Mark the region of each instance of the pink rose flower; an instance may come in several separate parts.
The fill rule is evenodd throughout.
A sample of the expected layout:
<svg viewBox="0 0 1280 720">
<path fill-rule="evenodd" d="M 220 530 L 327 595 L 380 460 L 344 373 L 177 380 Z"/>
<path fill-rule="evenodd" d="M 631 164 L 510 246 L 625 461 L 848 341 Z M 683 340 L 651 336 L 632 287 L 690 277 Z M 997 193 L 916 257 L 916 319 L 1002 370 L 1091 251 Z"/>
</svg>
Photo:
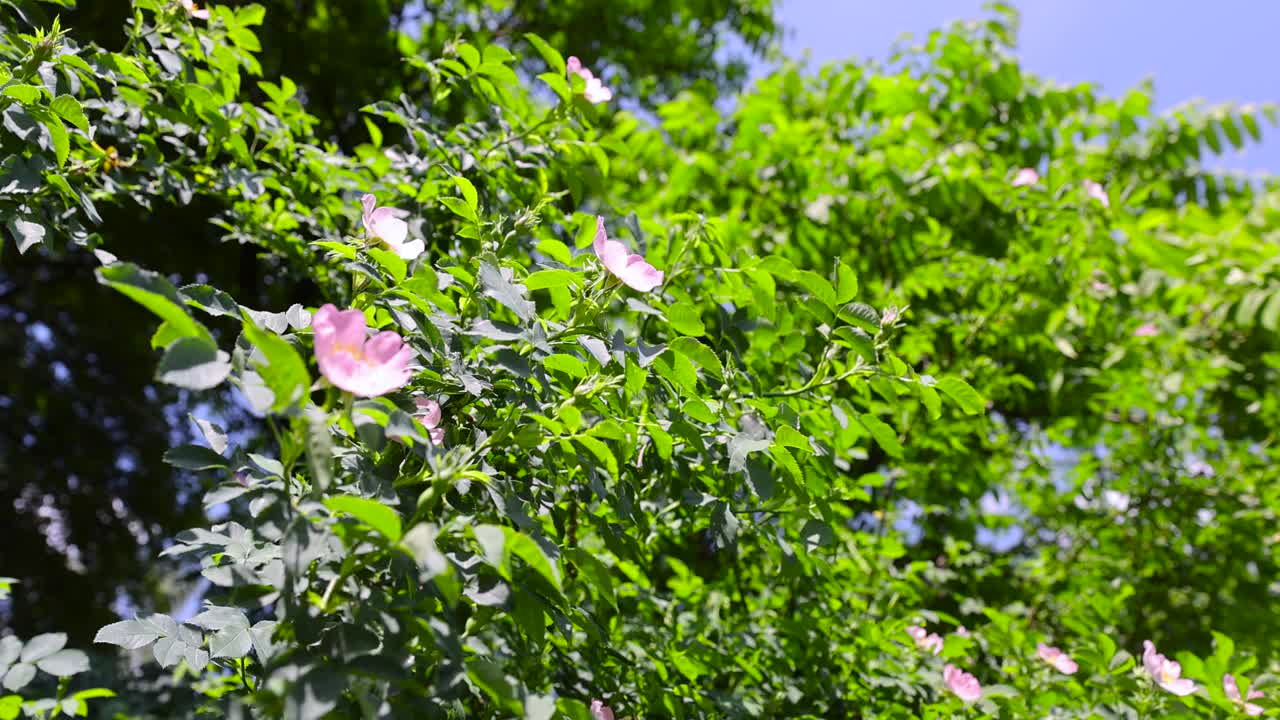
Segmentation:
<svg viewBox="0 0 1280 720">
<path fill-rule="evenodd" d="M 409 367 L 413 352 L 394 331 L 384 331 L 369 339 L 364 313 L 357 309 L 339 311 L 331 304 L 326 304 L 317 311 L 312 322 L 316 358 L 321 372 L 334 386 L 360 397 L 376 397 L 399 389 L 409 382 L 411 375 Z"/>
<path fill-rule="evenodd" d="M 1144 668 L 1151 675 L 1158 686 L 1167 691 L 1179 696 L 1191 695 L 1196 689 L 1196 685 L 1191 679 L 1181 678 L 1181 665 L 1175 661 L 1171 661 L 1157 652 L 1155 646 L 1150 640 L 1145 640 L 1144 645 L 1143 660 Z"/>
<path fill-rule="evenodd" d="M 444 427 L 439 427 L 442 415 L 439 404 L 433 399 L 419 397 L 414 399 L 419 412 L 415 416 L 423 425 L 427 429 L 431 442 L 436 445 L 442 445 L 445 432 Z"/>
<path fill-rule="evenodd" d="M 1109 208 L 1110 204 L 1109 196 L 1102 185 L 1090 179 L 1086 179 L 1083 183 L 1087 196 L 1098 201 L 1104 208 Z"/>
<path fill-rule="evenodd" d="M 396 255 L 405 260 L 413 260 L 425 251 L 425 242 L 420 239 L 407 242 L 408 224 L 396 216 L 397 210 L 387 207 L 378 207 L 375 195 L 365 194 L 361 200 L 363 209 L 362 220 L 368 238 L 384 242 Z"/>
<path fill-rule="evenodd" d="M 1157 327 L 1154 323 L 1148 322 L 1139 326 L 1133 333 L 1135 337 L 1152 337 L 1158 335 L 1159 331 Z"/>
<path fill-rule="evenodd" d="M 974 676 L 948 663 L 944 668 L 943 676 L 950 691 L 966 703 L 972 702 L 980 698 L 982 694 L 982 689 L 980 684 Z"/>
<path fill-rule="evenodd" d="M 1048 646 L 1040 642 L 1037 646 L 1037 652 L 1040 658 L 1053 667 L 1064 674 L 1071 675 L 1077 672 L 1078 668 L 1078 664 L 1072 660 L 1069 656 L 1056 647 Z"/>
<path fill-rule="evenodd" d="M 591 704 L 590 710 L 593 720 L 614 720 L 614 714 L 612 710 L 599 699 L 594 699 Z"/>
<path fill-rule="evenodd" d="M 593 243 L 593 249 L 606 270 L 630 287 L 640 292 L 648 292 L 661 285 L 664 280 L 664 273 L 656 269 L 638 254 L 631 254 L 621 242 L 609 240 L 606 232 L 604 218 L 597 215 L 597 230 Z"/>
<path fill-rule="evenodd" d="M 1014 187 L 1019 187 L 1033 185 L 1039 182 L 1040 177 L 1037 171 L 1031 168 L 1024 168 L 1019 170 L 1011 184 Z"/>
<path fill-rule="evenodd" d="M 944 641 L 937 633 L 929 633 L 923 628 L 916 626 L 910 626 L 905 630 L 913 639 L 918 647 L 928 651 L 935 655 L 939 655 L 944 645 Z"/>
<path fill-rule="evenodd" d="M 1258 716 L 1264 712 L 1264 707 L 1246 701 L 1265 697 L 1262 692 L 1250 689 L 1246 697 L 1242 697 L 1237 683 L 1234 677 L 1229 673 L 1224 675 L 1223 682 L 1224 691 L 1229 699 L 1235 704 L 1241 707 L 1248 716 Z"/>
<path fill-rule="evenodd" d="M 566 62 L 568 72 L 580 76 L 586 84 L 582 95 L 592 104 L 599 104 L 611 100 L 613 96 L 611 89 L 604 85 L 600 79 L 594 76 L 590 70 L 583 66 L 580 60 L 575 56 L 570 56 Z"/>
</svg>

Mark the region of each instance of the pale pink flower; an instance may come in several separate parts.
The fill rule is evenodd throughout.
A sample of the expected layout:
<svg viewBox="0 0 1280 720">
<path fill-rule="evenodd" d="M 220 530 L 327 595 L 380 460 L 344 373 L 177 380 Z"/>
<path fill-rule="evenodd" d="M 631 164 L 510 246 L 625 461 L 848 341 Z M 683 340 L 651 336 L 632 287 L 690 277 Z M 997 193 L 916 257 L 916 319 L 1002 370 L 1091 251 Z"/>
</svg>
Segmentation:
<svg viewBox="0 0 1280 720">
<path fill-rule="evenodd" d="M 629 253 L 626 247 L 621 242 L 609 240 L 606 232 L 604 218 L 597 215 L 597 230 L 593 243 L 593 249 L 605 268 L 629 287 L 641 292 L 648 292 L 661 285 L 664 280 L 664 273 L 651 266 L 641 255 Z"/>
<path fill-rule="evenodd" d="M 1106 191 L 1102 185 L 1090 179 L 1086 179 L 1083 184 L 1088 197 L 1095 199 L 1105 208 L 1109 208 L 1110 204 L 1110 200 Z"/>
<path fill-rule="evenodd" d="M 1112 289 L 1110 285 L 1105 282 L 1099 280 L 1095 280 L 1091 283 L 1091 287 L 1095 292 L 1104 293 L 1108 292 Z"/>
<path fill-rule="evenodd" d="M 592 104 L 599 104 L 611 100 L 613 96 L 611 89 L 604 85 L 601 79 L 594 76 L 590 70 L 583 66 L 580 60 L 574 56 L 570 56 L 566 62 L 568 72 L 580 76 L 585 82 L 585 87 L 583 93 L 584 97 Z"/>
<path fill-rule="evenodd" d="M 1071 675 L 1077 672 L 1078 668 L 1078 664 L 1071 659 L 1066 653 L 1062 652 L 1059 648 L 1047 645 L 1040 642 L 1037 646 L 1037 652 L 1040 658 L 1063 674 Z"/>
<path fill-rule="evenodd" d="M 189 17 L 202 20 L 208 20 L 210 17 L 210 11 L 206 8 L 202 8 L 193 0 L 179 0 L 180 4 Z"/>
<path fill-rule="evenodd" d="M 918 647 L 928 651 L 935 655 L 939 655 L 944 645 L 944 641 L 937 633 L 929 633 L 923 628 L 916 626 L 910 626 L 905 630 L 913 639 Z"/>
<path fill-rule="evenodd" d="M 1262 692 L 1250 689 L 1246 697 L 1242 697 L 1237 683 L 1234 677 L 1230 673 L 1223 675 L 1223 683 L 1224 691 L 1231 702 L 1241 707 L 1248 716 L 1258 716 L 1264 712 L 1264 708 L 1260 706 L 1246 701 L 1264 697 Z"/>
<path fill-rule="evenodd" d="M 413 399 L 419 411 L 415 416 L 423 425 L 427 429 L 431 442 L 436 445 L 442 445 L 445 433 L 444 428 L 439 426 L 442 418 L 440 406 L 435 400 L 422 397 Z"/>
<path fill-rule="evenodd" d="M 1135 337 L 1152 337 L 1158 335 L 1159 331 L 1157 327 L 1154 323 L 1148 322 L 1139 326 L 1133 333 Z"/>
<path fill-rule="evenodd" d="M 1157 685 L 1169 692 L 1179 696 L 1191 695 L 1196 689 L 1196 685 L 1192 680 L 1181 677 L 1181 667 L 1179 663 L 1170 660 L 1156 651 L 1154 644 L 1147 639 L 1144 643 L 1143 661 L 1144 667 L 1153 678 Z"/>
<path fill-rule="evenodd" d="M 943 675 L 948 688 L 958 697 L 966 703 L 975 701 L 981 697 L 982 693 L 981 685 L 974 676 L 948 663 L 944 668 Z"/>
<path fill-rule="evenodd" d="M 1012 187 L 1020 187 L 1029 185 L 1033 185 L 1039 182 L 1040 177 L 1037 171 L 1031 168 L 1024 168 L 1019 170 L 1012 182 Z"/>
<path fill-rule="evenodd" d="M 593 720 L 614 720 L 614 714 L 612 710 L 599 699 L 594 699 L 591 704 L 590 710 Z"/>
<path fill-rule="evenodd" d="M 385 243 L 396 255 L 405 260 L 413 260 L 425 251 L 425 242 L 420 239 L 406 242 L 408 233 L 408 224 L 396 216 L 397 210 L 387 207 L 378 207 L 375 195 L 365 194 L 361 200 L 363 209 L 362 220 L 367 236 Z"/>
<path fill-rule="evenodd" d="M 960 637 L 967 638 L 971 637 L 971 633 L 965 626 L 961 625 L 955 629 L 955 634 Z"/>
<path fill-rule="evenodd" d="M 376 397 L 403 387 L 409 380 L 412 373 L 408 367 L 414 353 L 394 331 L 384 331 L 369 339 L 364 313 L 357 309 L 339 311 L 331 304 L 326 304 L 317 311 L 312 322 L 316 358 L 321 372 L 334 386 L 362 397 Z"/>
</svg>

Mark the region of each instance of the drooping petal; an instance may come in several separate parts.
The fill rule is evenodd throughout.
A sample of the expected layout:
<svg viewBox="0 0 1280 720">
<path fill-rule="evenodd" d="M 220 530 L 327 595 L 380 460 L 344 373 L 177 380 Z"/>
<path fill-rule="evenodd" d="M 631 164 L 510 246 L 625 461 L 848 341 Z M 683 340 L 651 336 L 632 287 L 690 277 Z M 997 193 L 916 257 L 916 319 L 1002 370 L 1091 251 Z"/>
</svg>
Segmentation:
<svg viewBox="0 0 1280 720">
<path fill-rule="evenodd" d="M 420 239 L 410 241 L 393 248 L 395 252 L 401 259 L 408 260 L 415 259 L 425 251 L 425 242 Z"/>
<path fill-rule="evenodd" d="M 407 235 L 407 223 L 396 217 L 394 209 L 386 207 L 379 207 L 370 215 L 368 228 L 372 237 L 394 245 L 402 243 Z"/>
<path fill-rule="evenodd" d="M 593 241 L 593 248 L 605 269 L 630 287 L 641 292 L 648 292 L 661 285 L 665 277 L 663 272 L 658 270 L 651 265 L 640 255 L 630 254 L 625 246 L 620 242 L 608 239 L 603 217 L 597 216 L 597 231 Z"/>
<path fill-rule="evenodd" d="M 631 255 L 627 260 L 626 265 L 618 275 L 623 282 L 630 287 L 640 292 L 649 292 L 662 284 L 664 280 L 664 273 L 658 270 L 648 263 L 640 255 Z"/>
<path fill-rule="evenodd" d="M 1143 644 L 1144 648 L 1143 655 L 1143 664 L 1148 673 L 1153 675 L 1158 675 L 1165 661 L 1164 656 L 1158 653 L 1152 641 L 1148 640 L 1144 640 Z"/>
<path fill-rule="evenodd" d="M 371 216 L 376 208 L 376 197 L 372 194 L 366 194 L 361 197 L 362 211 L 362 219 L 367 232 L 373 233 L 370 227 Z"/>
<path fill-rule="evenodd" d="M 597 230 L 593 240 L 593 250 L 607 270 L 616 275 L 619 269 L 625 266 L 628 254 L 625 247 L 622 243 L 608 239 L 604 218 L 597 215 Z"/>
<path fill-rule="evenodd" d="M 434 428 L 428 428 L 428 434 L 430 439 L 433 444 L 438 446 L 443 444 L 445 435 L 445 429 L 441 427 Z"/>
<path fill-rule="evenodd" d="M 1196 684 L 1191 680 L 1187 678 L 1175 678 L 1163 683 L 1159 683 L 1162 687 L 1171 693 L 1180 697 L 1190 695 L 1196 691 Z"/>
<path fill-rule="evenodd" d="M 1224 675 L 1222 680 L 1224 691 L 1228 698 L 1234 702 L 1238 702 L 1243 699 L 1239 690 L 1236 680 L 1230 673 Z"/>
<path fill-rule="evenodd" d="M 582 69 L 582 65 L 580 59 L 575 56 L 569 56 L 566 61 L 566 68 L 568 72 L 576 74 Z"/>
<path fill-rule="evenodd" d="M 414 400 L 418 410 L 417 416 L 424 426 L 428 428 L 435 428 L 439 425 L 442 415 L 439 403 L 432 399 L 420 397 Z"/>
<path fill-rule="evenodd" d="M 613 97 L 611 89 L 604 85 L 599 78 L 592 77 L 587 79 L 583 94 L 588 101 L 593 104 L 599 104 L 610 101 Z"/>
</svg>

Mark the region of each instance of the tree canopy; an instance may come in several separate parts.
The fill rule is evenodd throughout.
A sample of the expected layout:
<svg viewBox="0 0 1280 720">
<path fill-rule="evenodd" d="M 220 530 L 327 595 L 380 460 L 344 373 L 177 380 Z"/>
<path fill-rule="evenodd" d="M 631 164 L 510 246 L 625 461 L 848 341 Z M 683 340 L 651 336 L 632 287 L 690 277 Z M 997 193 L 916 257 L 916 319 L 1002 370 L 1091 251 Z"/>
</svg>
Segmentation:
<svg viewBox="0 0 1280 720">
<path fill-rule="evenodd" d="M 1214 717 L 1267 712 L 1277 652 L 1275 436 L 1280 359 L 1279 182 L 1214 169 L 1213 157 L 1255 141 L 1278 120 L 1275 105 L 1188 105 L 1157 114 L 1150 84 L 1115 97 L 1030 74 L 1016 59 L 1017 13 L 1003 5 L 894 49 L 883 63 L 835 62 L 814 72 L 784 61 L 750 87 L 731 49 L 773 58 L 775 7 L 764 0 L 396 3 L 331 0 L 213 5 L 137 0 L 132 5 L 5 3 L 0 186 L 7 235 L 0 258 L 0 346 L 16 359 L 0 390 L 0 502 L 13 508 L 0 564 L 0 610 L 16 634 L 0 641 L 0 714 L 81 710 L 130 716 L 321 717 Z M 114 672 L 112 645 L 131 650 L 144 673 Z"/>
</svg>

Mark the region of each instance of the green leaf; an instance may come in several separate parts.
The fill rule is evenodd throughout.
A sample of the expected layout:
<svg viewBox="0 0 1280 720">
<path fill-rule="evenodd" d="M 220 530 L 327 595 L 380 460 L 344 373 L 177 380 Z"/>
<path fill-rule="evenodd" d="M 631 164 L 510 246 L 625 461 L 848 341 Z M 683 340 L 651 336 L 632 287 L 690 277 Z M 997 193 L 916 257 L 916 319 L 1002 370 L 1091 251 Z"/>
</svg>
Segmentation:
<svg viewBox="0 0 1280 720">
<path fill-rule="evenodd" d="M 672 329 L 682 334 L 692 336 L 702 336 L 705 332 L 705 327 L 695 306 L 685 301 L 680 301 L 670 306 L 667 311 L 668 322 Z"/>
<path fill-rule="evenodd" d="M 266 363 L 256 363 L 257 370 L 275 397 L 271 408 L 278 413 L 306 398 L 306 391 L 310 384 L 310 376 L 305 364 L 289 342 L 274 334 L 258 329 L 247 311 L 243 316 L 243 329 L 246 338 L 260 350 L 265 359 Z"/>
<path fill-rule="evenodd" d="M 524 37 L 537 51 L 547 63 L 551 69 L 561 76 L 565 75 L 567 71 L 566 62 L 561 54 L 554 48 L 548 44 L 540 37 L 533 33 L 525 33 Z"/>
<path fill-rule="evenodd" d="M 523 284 L 528 290 L 535 290 L 576 285 L 581 282 L 581 274 L 562 269 L 546 269 L 532 273 L 525 278 Z"/>
<path fill-rule="evenodd" d="M 964 413 L 972 415 L 984 413 L 986 402 L 975 390 L 964 381 L 956 377 L 948 376 L 938 381 L 936 385 L 937 389 L 951 398 L 961 409 Z"/>
<path fill-rule="evenodd" d="M 463 200 L 458 198 L 447 196 L 443 196 L 439 198 L 440 202 L 456 215 L 472 223 L 478 223 L 478 217 L 475 208 L 469 205 Z"/>
<path fill-rule="evenodd" d="M 794 273 L 793 280 L 807 290 L 830 310 L 835 311 L 837 306 L 837 293 L 835 289 L 827 279 L 811 271 L 799 270 Z"/>
<path fill-rule="evenodd" d="M 329 419 L 322 410 L 313 406 L 307 409 L 304 419 L 300 422 L 305 423 L 306 450 L 308 466 L 310 470 L 313 492 L 318 495 L 323 493 L 331 486 L 333 478 L 332 464 L 333 448 L 332 436 L 329 429 Z"/>
<path fill-rule="evenodd" d="M 493 298 L 513 312 L 523 320 L 528 321 L 535 317 L 536 308 L 533 302 L 527 299 L 524 286 L 513 282 L 498 268 L 487 262 L 481 262 L 478 277 L 486 295 Z"/>
<path fill-rule="evenodd" d="M 180 337 L 168 347 L 157 369 L 157 379 L 164 383 L 194 390 L 206 390 L 218 386 L 228 377 L 231 371 L 230 356 L 211 342 L 201 337 Z M 166 323 L 164 327 L 171 327 Z"/>
<path fill-rule="evenodd" d="M 562 372 L 575 378 L 585 378 L 588 372 L 586 367 L 580 359 L 571 355 L 563 354 L 554 354 L 547 357 L 543 360 L 543 366 L 549 371 Z"/>
<path fill-rule="evenodd" d="M 211 658 L 240 658 L 246 656 L 253 647 L 253 635 L 246 619 L 243 625 L 232 625 L 219 630 L 212 635 L 209 640 L 209 653 Z"/>
<path fill-rule="evenodd" d="M 9 668 L 3 679 L 3 687 L 8 690 L 16 692 L 24 687 L 32 681 L 36 674 L 36 669 L 34 665 L 26 663 L 18 663 Z"/>
<path fill-rule="evenodd" d="M 371 247 L 366 251 L 382 268 L 388 272 L 397 284 L 403 283 L 407 273 L 407 265 L 406 261 L 393 252 L 377 247 Z"/>
<path fill-rule="evenodd" d="M 164 454 L 163 458 L 165 462 L 176 467 L 189 470 L 203 470 L 225 468 L 229 466 L 229 461 L 220 454 L 207 447 L 191 444 L 186 444 L 171 449 Z"/>
<path fill-rule="evenodd" d="M 873 415 L 867 413 L 859 416 L 860 421 L 880 447 L 887 453 L 893 457 L 901 457 L 903 453 L 903 448 L 894 429 Z"/>
<path fill-rule="evenodd" d="M 90 665 L 88 656 L 80 650 L 64 649 L 51 654 L 37 661 L 36 665 L 41 671 L 57 677 L 68 677 L 89 670 Z"/>
<path fill-rule="evenodd" d="M 578 443 L 587 449 L 598 460 L 604 465 L 612 477 L 618 478 L 618 467 L 616 458 L 613 452 L 606 443 L 596 438 L 588 436 L 583 436 L 575 438 Z"/>
<path fill-rule="evenodd" d="M 166 634 L 167 626 L 174 624 L 172 619 L 162 615 L 154 615 L 149 618 L 122 621 L 110 624 L 100 629 L 95 636 L 94 642 L 112 644 L 128 650 L 133 650 L 145 647 Z"/>
<path fill-rule="evenodd" d="M 14 84 L 6 87 L 0 92 L 2 95 L 14 98 L 25 105 L 30 105 L 37 102 L 42 94 L 41 88 L 26 84 Z"/>
<path fill-rule="evenodd" d="M 394 509 L 375 501 L 348 495 L 325 498 L 323 504 L 332 510 L 350 515 L 394 542 L 398 542 L 402 536 L 401 519 Z"/>
<path fill-rule="evenodd" d="M 210 421 L 194 417 L 192 414 L 188 416 L 197 426 L 211 449 L 216 453 L 221 454 L 227 449 L 228 445 L 226 434 L 222 427 Z"/>
<path fill-rule="evenodd" d="M 143 270 L 131 263 L 118 262 L 109 266 L 98 268 L 96 272 L 101 282 L 119 291 L 145 307 L 170 325 L 177 337 L 199 337 L 213 344 L 213 339 L 206 328 L 192 318 L 185 308 L 185 304 L 174 286 L 166 279 L 154 272 Z"/>
<path fill-rule="evenodd" d="M 836 296 L 835 303 L 842 305 L 851 301 L 857 295 L 858 289 L 858 282 L 857 277 L 853 270 L 846 265 L 842 263 L 837 266 L 837 273 Z"/>
<path fill-rule="evenodd" d="M 685 415 L 693 419 L 710 425 L 714 425 L 719 420 L 704 401 L 695 398 L 689 400 L 682 405 L 681 412 Z"/>
<path fill-rule="evenodd" d="M 608 567 L 596 557 L 581 548 L 573 547 L 566 550 L 567 559 L 577 567 L 583 577 L 599 597 L 611 606 L 617 609 L 616 594 Z"/>
<path fill-rule="evenodd" d="M 870 333 L 878 333 L 881 327 L 881 318 L 879 312 L 874 308 L 863 303 L 850 303 L 840 309 L 838 316 L 842 321 L 861 328 Z"/>
<path fill-rule="evenodd" d="M 20 656 L 21 662 L 34 663 L 62 649 L 67 644 L 67 635 L 63 633 L 47 633 L 33 637 L 26 642 Z"/>
<path fill-rule="evenodd" d="M 52 100 L 49 106 L 53 112 L 82 131 L 87 132 L 89 128 L 88 121 L 79 102 L 73 97 L 69 95 L 60 95 Z"/>
<path fill-rule="evenodd" d="M 478 197 L 477 192 L 474 186 L 467 178 L 460 176 L 454 176 L 453 179 L 463 196 L 464 201 L 471 208 L 473 216 L 478 208 Z"/>
<path fill-rule="evenodd" d="M 41 112 L 39 118 L 49 134 L 51 143 L 54 149 L 56 162 L 59 167 L 65 166 L 70 150 L 70 140 L 69 133 L 61 119 L 56 115 Z M 31 114 L 36 115 L 34 109 Z"/>
<path fill-rule="evenodd" d="M 18 216 L 11 219 L 8 223 L 8 228 L 16 243 L 20 254 L 26 252 L 29 248 L 42 242 L 46 236 L 47 232 L 45 226 L 26 217 Z"/>
<path fill-rule="evenodd" d="M 562 590 L 559 568 L 549 559 L 541 547 L 531 538 L 512 528 L 503 526 L 503 531 L 505 535 L 505 552 L 521 559 L 558 590 Z"/>
<path fill-rule="evenodd" d="M 497 705 L 505 709 L 511 714 L 522 714 L 523 709 L 516 697 L 514 687 L 498 663 L 481 657 L 474 657 L 466 662 L 467 675 L 471 682 L 492 698 Z"/>
<path fill-rule="evenodd" d="M 783 446 L 795 448 L 803 450 L 807 452 L 812 452 L 812 447 L 807 436 L 788 425 L 780 425 L 775 432 L 775 442 Z"/>
<path fill-rule="evenodd" d="M 724 368 L 719 358 L 711 348 L 702 342 L 692 337 L 679 337 L 672 340 L 668 346 L 670 350 L 687 358 L 716 378 L 723 379 L 724 375 Z"/>
</svg>

